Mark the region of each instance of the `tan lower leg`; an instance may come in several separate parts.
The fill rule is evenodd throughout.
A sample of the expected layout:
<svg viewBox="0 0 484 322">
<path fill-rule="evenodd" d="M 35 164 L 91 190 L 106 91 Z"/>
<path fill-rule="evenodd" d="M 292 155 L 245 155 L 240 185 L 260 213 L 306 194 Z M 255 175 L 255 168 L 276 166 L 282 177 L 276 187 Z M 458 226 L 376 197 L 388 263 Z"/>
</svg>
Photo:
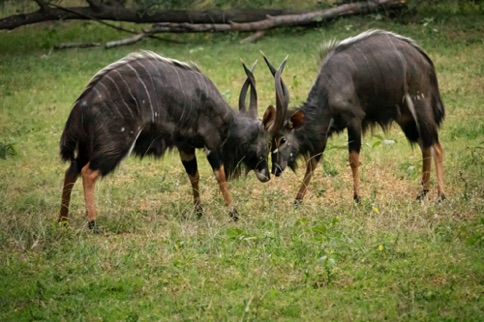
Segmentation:
<svg viewBox="0 0 484 322">
<path fill-rule="evenodd" d="M 426 193 L 429 189 L 429 185 L 431 166 L 431 152 L 430 148 L 422 148 L 422 182 L 421 182 L 424 193 Z"/>
<path fill-rule="evenodd" d="M 220 167 L 220 168 L 214 171 L 215 176 L 217 181 L 219 185 L 220 190 L 222 193 L 225 202 L 227 207 L 231 210 L 233 210 L 233 204 L 231 195 L 228 189 L 227 183 L 223 166 Z"/>
<path fill-rule="evenodd" d="M 360 194 L 359 193 L 359 152 L 353 151 L 352 150 L 349 154 L 349 162 L 352 173 L 353 181 L 353 188 L 354 194 L 353 196 L 355 200 L 359 198 Z"/>
<path fill-rule="evenodd" d="M 194 204 L 196 209 L 200 207 L 201 201 L 200 202 L 199 183 L 199 173 L 197 168 L 196 171 L 193 175 L 188 174 L 189 179 L 192 187 L 192 191 L 194 199 Z M 195 156 L 194 154 L 188 154 L 182 151 L 180 151 L 180 157 L 183 163 L 184 162 L 188 162 L 194 160 Z"/>
<path fill-rule="evenodd" d="M 95 202 L 95 185 L 96 181 L 100 176 L 99 170 L 94 170 L 90 169 L 90 163 L 82 168 L 81 173 L 83 184 L 85 201 L 86 211 L 86 215 L 89 222 L 95 221 L 97 216 L 97 212 Z"/>
<path fill-rule="evenodd" d="M 312 158 L 308 160 L 307 165 L 306 172 L 302 183 L 296 197 L 296 203 L 301 202 L 303 199 L 308 188 L 314 171 L 317 165 L 318 161 L 313 158 Z"/>
<path fill-rule="evenodd" d="M 434 153 L 434 158 L 436 170 L 438 189 L 439 198 L 443 197 L 444 198 L 445 198 L 444 187 L 444 182 L 443 175 L 444 177 L 443 168 L 443 150 L 440 144 L 441 143 L 436 143 L 433 145 Z"/>
<path fill-rule="evenodd" d="M 67 169 L 65 173 L 63 189 L 62 194 L 60 214 L 58 220 L 59 221 L 66 221 L 68 217 L 70 200 L 72 190 L 74 185 L 77 180 L 78 175 L 77 174 L 72 174 L 70 170 L 71 169 Z"/>
<path fill-rule="evenodd" d="M 199 174 L 198 172 L 193 176 L 189 176 L 190 183 L 191 183 L 194 200 L 194 204 L 196 208 L 199 207 L 200 207 L 201 201 L 200 202 L 199 183 Z"/>
</svg>

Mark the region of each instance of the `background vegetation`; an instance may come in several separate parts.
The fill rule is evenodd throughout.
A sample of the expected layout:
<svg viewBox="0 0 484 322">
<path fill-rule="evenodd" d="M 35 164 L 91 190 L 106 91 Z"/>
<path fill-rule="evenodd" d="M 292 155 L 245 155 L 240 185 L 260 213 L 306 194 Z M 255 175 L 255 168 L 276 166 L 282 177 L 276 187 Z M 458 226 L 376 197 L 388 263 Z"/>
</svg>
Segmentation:
<svg viewBox="0 0 484 322">
<path fill-rule="evenodd" d="M 129 48 L 53 51 L 54 44 L 67 41 L 102 41 L 113 38 L 117 32 L 92 22 L 47 23 L 0 34 L 0 261 L 0 321 L 39 320 L 170 320 L 444 320 L 483 321 L 484 261 L 483 173 L 484 149 L 484 42 L 484 18 L 474 2 L 465 2 L 472 10 L 457 8 L 453 14 L 423 10 L 391 21 L 380 15 L 342 19 L 314 30 L 289 29 L 270 32 L 256 44 L 238 44 L 245 35 L 179 35 L 170 37 L 175 42 L 147 40 Z M 200 152 L 202 201 L 206 214 L 201 220 L 193 217 L 190 184 L 176 153 L 167 155 L 162 161 L 127 159 L 115 174 L 99 182 L 97 193 L 101 234 L 93 235 L 87 229 L 80 183 L 73 192 L 70 229 L 56 225 L 63 174 L 67 166 L 58 158 L 58 141 L 72 104 L 96 71 L 136 49 L 149 49 L 171 58 L 196 61 L 234 107 L 243 78 L 240 58 L 249 63 L 258 59 L 257 77 L 261 112 L 274 100 L 272 77 L 261 61 L 261 49 L 276 63 L 290 54 L 284 77 L 289 87 L 293 107 L 303 101 L 318 72 L 318 45 L 332 38 L 342 39 L 370 28 L 384 28 L 416 39 L 435 62 L 447 116 L 440 134 L 445 153 L 445 173 L 448 201 L 436 205 L 436 190 L 422 203 L 414 201 L 420 182 L 420 151 L 409 146 L 399 128 L 366 136 L 362 154 L 362 205 L 353 205 L 345 135 L 332 138 L 303 206 L 296 209 L 291 204 L 303 175 L 303 169 L 261 185 L 253 175 L 231 183 L 231 190 L 242 218 L 237 224 L 230 221 L 208 163 Z"/>
</svg>

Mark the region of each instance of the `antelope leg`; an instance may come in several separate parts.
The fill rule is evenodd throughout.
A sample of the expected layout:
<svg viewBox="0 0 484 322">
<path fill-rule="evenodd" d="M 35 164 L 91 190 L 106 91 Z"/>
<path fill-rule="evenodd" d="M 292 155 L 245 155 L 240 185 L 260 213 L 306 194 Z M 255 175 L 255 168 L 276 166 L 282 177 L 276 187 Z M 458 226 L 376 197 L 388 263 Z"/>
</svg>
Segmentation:
<svg viewBox="0 0 484 322">
<path fill-rule="evenodd" d="M 199 217 L 203 215 L 203 210 L 201 206 L 201 203 L 199 189 L 199 175 L 196 156 L 195 155 L 195 151 L 188 153 L 180 151 L 180 157 L 187 173 L 192 187 L 193 196 L 194 200 L 195 212 Z"/>
<path fill-rule="evenodd" d="M 436 172 L 438 188 L 438 201 L 442 201 L 446 199 L 444 191 L 443 168 L 443 150 L 440 144 L 438 142 L 433 145 L 434 157 Z"/>
<path fill-rule="evenodd" d="M 431 168 L 431 148 L 426 148 L 421 145 L 420 145 L 422 153 L 422 180 L 421 182 L 422 186 L 422 190 L 417 196 L 417 200 L 421 200 L 426 196 L 429 191 L 429 184 Z"/>
<path fill-rule="evenodd" d="M 296 198 L 294 202 L 295 205 L 301 204 L 304 197 L 306 193 L 310 183 L 314 170 L 315 170 L 320 158 L 320 153 L 319 155 L 310 157 L 308 161 L 307 162 L 306 172 L 303 181 L 297 194 Z"/>
<path fill-rule="evenodd" d="M 353 197 L 354 201 L 359 203 L 360 201 L 359 186 L 359 152 L 355 151 L 350 151 L 349 154 L 349 162 L 352 173 L 353 181 L 353 190 L 354 192 Z"/>
<path fill-rule="evenodd" d="M 86 215 L 88 220 L 88 224 L 89 228 L 94 230 L 96 228 L 96 224 L 97 212 L 95 202 L 95 185 L 96 181 L 100 176 L 101 174 L 99 170 L 92 170 L 90 167 L 90 163 L 88 163 L 82 168 L 81 173 L 83 185 L 85 202 L 86 210 Z"/>
<path fill-rule="evenodd" d="M 218 152 L 211 151 L 207 156 L 209 162 L 213 170 L 221 192 L 223 196 L 226 205 L 229 209 L 230 215 L 234 220 L 238 220 L 239 216 L 237 210 L 233 206 L 232 197 L 228 189 L 228 185 L 226 179 L 224 167 L 219 156 Z"/>
<path fill-rule="evenodd" d="M 359 164 L 360 166 L 359 156 L 361 148 L 361 120 L 354 118 L 348 128 L 347 127 L 348 135 L 349 163 L 352 172 L 353 182 L 353 197 L 354 201 L 358 203 L 360 202 L 359 185 Z"/>
<path fill-rule="evenodd" d="M 57 222 L 66 222 L 68 218 L 70 200 L 73 187 L 76 182 L 79 175 L 76 169 L 76 165 L 74 160 L 70 166 L 65 172 L 63 188 L 62 193 L 61 205 L 60 214 Z"/>
</svg>

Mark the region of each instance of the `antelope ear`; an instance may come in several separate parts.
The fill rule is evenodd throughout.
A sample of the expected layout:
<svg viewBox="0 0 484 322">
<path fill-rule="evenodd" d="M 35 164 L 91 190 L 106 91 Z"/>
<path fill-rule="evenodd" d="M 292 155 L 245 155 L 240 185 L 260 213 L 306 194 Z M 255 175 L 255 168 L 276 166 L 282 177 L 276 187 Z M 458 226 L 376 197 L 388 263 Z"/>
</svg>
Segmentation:
<svg viewBox="0 0 484 322">
<path fill-rule="evenodd" d="M 262 122 L 263 125 L 265 130 L 268 131 L 274 124 L 276 116 L 276 112 L 275 108 L 271 105 L 270 105 L 265 112 L 263 117 Z"/>
<path fill-rule="evenodd" d="M 304 112 L 300 111 L 302 110 L 297 110 L 291 117 L 290 120 L 290 124 L 291 128 L 296 129 L 300 128 L 303 125 L 304 121 Z"/>
</svg>

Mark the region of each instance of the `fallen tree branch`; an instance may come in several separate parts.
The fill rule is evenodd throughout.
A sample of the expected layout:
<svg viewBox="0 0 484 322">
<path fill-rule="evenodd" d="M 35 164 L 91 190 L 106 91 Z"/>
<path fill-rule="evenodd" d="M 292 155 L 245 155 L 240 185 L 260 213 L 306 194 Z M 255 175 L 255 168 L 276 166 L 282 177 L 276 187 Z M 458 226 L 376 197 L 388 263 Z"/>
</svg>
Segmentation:
<svg viewBox="0 0 484 322">
<path fill-rule="evenodd" d="M 152 38 L 164 41 L 171 42 L 179 43 L 179 42 L 158 37 L 150 33 L 141 32 L 141 33 L 123 28 L 101 20 L 91 16 L 89 16 L 70 8 L 64 8 L 59 6 L 55 4 L 50 5 L 54 7 L 67 12 L 76 14 L 81 17 L 91 19 L 99 23 L 107 26 L 116 30 L 133 34 L 135 35 L 124 40 L 108 42 L 105 45 L 106 48 L 110 48 L 125 45 L 129 45 L 134 43 L 146 37 Z M 62 43 L 53 47 L 56 49 L 83 48 L 100 46 L 100 43 Z M 98 8 L 100 4 L 98 4 L 92 0 L 87 0 L 93 8 Z"/>
<path fill-rule="evenodd" d="M 265 35 L 266 31 L 257 31 L 257 32 L 250 36 L 241 40 L 240 42 L 241 44 L 248 43 L 253 43 L 257 41 Z"/>
<path fill-rule="evenodd" d="M 220 23 L 190 23 L 186 22 L 180 23 L 164 22 L 153 25 L 152 29 L 147 32 L 151 33 L 164 33 L 213 32 L 225 32 L 240 31 L 244 32 L 255 31 L 263 31 L 278 27 L 299 26 L 304 26 L 316 24 L 326 20 L 333 19 L 339 17 L 359 14 L 363 14 L 385 10 L 393 10 L 403 8 L 406 4 L 405 0 L 379 0 L 375 1 L 369 1 L 345 4 L 333 8 L 300 14 L 273 16 L 268 15 L 264 20 L 243 23 L 231 22 L 219 24 Z"/>
<path fill-rule="evenodd" d="M 38 11 L 13 15 L 0 19 L 0 30 L 11 30 L 26 25 L 49 21 L 64 20 L 89 20 L 93 19 L 142 23 L 173 22 L 206 23 L 226 23 L 229 21 L 241 22 L 240 23 L 265 19 L 267 15 L 275 16 L 289 14 L 300 13 L 300 11 L 285 9 L 241 9 L 219 10 L 218 9 L 201 11 L 187 10 L 168 10 L 156 12 L 152 14 L 146 14 L 140 11 L 124 7 L 103 5 L 93 0 L 86 0 L 88 6 L 78 7 L 64 7 L 45 2 L 38 0 L 34 0 L 40 8 Z"/>
<path fill-rule="evenodd" d="M 149 36 L 148 34 L 144 33 L 139 33 L 141 34 L 134 35 L 131 37 L 120 40 L 107 42 L 105 45 L 105 48 L 111 48 L 121 46 L 134 44 L 134 43 L 138 42 L 144 38 Z"/>
<path fill-rule="evenodd" d="M 186 33 L 209 32 L 256 32 L 255 34 L 244 39 L 240 43 L 253 42 L 263 37 L 265 31 L 275 28 L 295 26 L 302 26 L 307 27 L 320 24 L 322 22 L 344 16 L 363 14 L 382 11 L 386 12 L 400 10 L 406 6 L 406 0 L 374 0 L 343 4 L 329 9 L 325 9 L 308 12 L 300 12 L 278 9 L 264 9 L 188 11 L 175 10 L 159 12 L 152 15 L 142 15 L 127 8 L 116 6 L 108 6 L 96 0 L 86 0 L 88 7 L 70 7 L 66 8 L 43 0 L 31 0 L 36 2 L 40 9 L 34 13 L 7 17 L 0 20 L 0 29 L 12 29 L 22 25 L 50 20 L 67 19 L 90 19 L 121 31 L 134 34 L 127 38 L 106 43 L 104 47 L 109 48 L 136 43 L 146 37 L 169 41 L 155 35 L 159 33 Z M 111 20 L 139 22 L 156 22 L 149 30 L 135 31 L 126 29 L 109 23 L 103 20 Z M 59 49 L 79 47 L 93 47 L 93 44 L 66 43 L 58 45 L 54 48 Z"/>
<path fill-rule="evenodd" d="M 56 49 L 65 49 L 78 48 L 82 48 L 97 47 L 101 46 L 101 43 L 83 43 L 71 42 L 69 43 L 62 43 L 53 47 Z"/>
<path fill-rule="evenodd" d="M 405 0 L 375 0 L 362 2 L 344 4 L 333 8 L 304 13 L 274 16 L 268 15 L 263 19 L 256 21 L 241 23 L 234 22 L 220 23 L 195 23 L 183 22 L 179 23 L 165 22 L 154 24 L 152 28 L 134 36 L 124 39 L 106 44 L 106 48 L 135 43 L 146 37 L 151 37 L 157 33 L 185 33 L 208 32 L 231 32 L 235 31 L 248 32 L 256 32 L 255 34 L 240 41 L 242 43 L 254 42 L 262 38 L 267 30 L 279 27 L 298 26 L 307 26 L 317 24 L 321 22 L 339 17 L 382 11 L 398 10 L 403 8 L 407 5 Z"/>
</svg>

